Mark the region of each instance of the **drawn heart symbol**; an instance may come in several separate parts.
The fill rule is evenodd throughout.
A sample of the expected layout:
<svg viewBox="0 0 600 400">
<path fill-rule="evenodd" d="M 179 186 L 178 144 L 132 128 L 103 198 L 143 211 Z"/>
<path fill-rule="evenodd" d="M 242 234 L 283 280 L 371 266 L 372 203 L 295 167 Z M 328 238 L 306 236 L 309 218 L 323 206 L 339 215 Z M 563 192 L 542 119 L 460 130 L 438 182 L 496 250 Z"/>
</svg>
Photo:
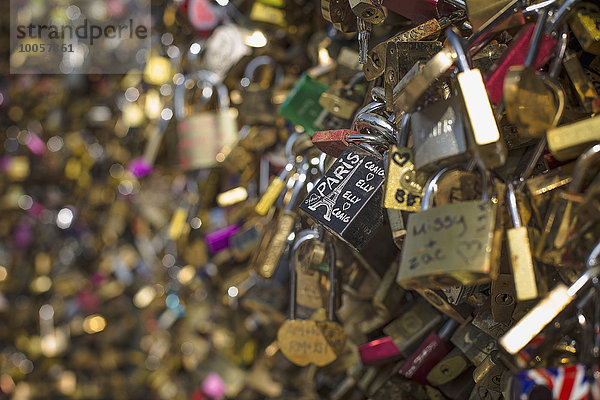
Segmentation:
<svg viewBox="0 0 600 400">
<path fill-rule="evenodd" d="M 457 253 L 467 262 L 471 261 L 479 252 L 483 247 L 482 243 L 476 240 L 470 241 L 461 241 L 457 246 Z"/>
<path fill-rule="evenodd" d="M 374 174 L 372 173 L 368 173 L 366 176 L 366 181 L 369 181 L 373 179 L 374 178 Z"/>
<path fill-rule="evenodd" d="M 344 206 L 342 207 L 344 211 L 347 211 L 351 206 L 352 205 L 348 202 L 346 202 L 342 205 Z"/>
</svg>

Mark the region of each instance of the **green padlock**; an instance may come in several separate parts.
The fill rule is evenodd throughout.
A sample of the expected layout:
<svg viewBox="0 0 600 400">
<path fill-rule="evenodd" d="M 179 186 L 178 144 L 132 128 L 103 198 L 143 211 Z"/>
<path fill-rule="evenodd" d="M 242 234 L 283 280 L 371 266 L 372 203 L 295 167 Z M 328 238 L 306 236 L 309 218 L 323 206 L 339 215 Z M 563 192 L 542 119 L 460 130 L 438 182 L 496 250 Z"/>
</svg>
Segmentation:
<svg viewBox="0 0 600 400">
<path fill-rule="evenodd" d="M 323 114 L 328 112 L 319 104 L 319 97 L 328 89 L 327 85 L 312 77 L 305 73 L 301 77 L 289 93 L 286 99 L 281 105 L 278 112 L 279 114 L 293 123 L 302 126 L 308 134 L 312 136 L 315 131 L 323 128 L 319 122 L 322 118 Z"/>
</svg>

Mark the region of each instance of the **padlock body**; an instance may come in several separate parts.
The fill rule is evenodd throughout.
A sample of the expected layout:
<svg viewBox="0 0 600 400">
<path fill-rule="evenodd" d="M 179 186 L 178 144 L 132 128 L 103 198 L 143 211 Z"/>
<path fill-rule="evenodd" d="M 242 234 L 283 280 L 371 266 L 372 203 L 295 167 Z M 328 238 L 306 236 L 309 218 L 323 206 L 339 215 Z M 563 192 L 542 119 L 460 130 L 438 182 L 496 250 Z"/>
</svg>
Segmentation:
<svg viewBox="0 0 600 400">
<path fill-rule="evenodd" d="M 237 141 L 237 129 L 236 114 L 235 110 L 229 109 L 216 112 L 204 112 L 191 115 L 177 124 L 178 143 L 177 143 L 179 159 L 181 168 L 186 171 L 197 169 L 209 168 L 215 165 L 219 160 L 223 161 L 231 149 L 232 145 Z"/>
<path fill-rule="evenodd" d="M 567 125 L 564 125 L 548 130 L 546 134 L 548 142 L 548 146 L 554 157 L 560 161 L 564 161 L 576 158 L 589 146 L 594 143 L 600 141 L 600 116 L 596 116 Z"/>
<path fill-rule="evenodd" d="M 386 178 L 384 186 L 383 203 L 383 207 L 388 208 L 406 211 L 419 211 L 421 207 L 421 200 L 426 179 L 426 175 L 415 171 L 413 154 L 411 149 L 404 147 L 400 147 L 392 145 L 388 153 L 388 158 Z"/>
<path fill-rule="evenodd" d="M 377 233 L 383 222 L 383 213 L 380 206 L 382 197 L 382 187 L 384 179 L 384 167 L 381 159 L 355 145 L 350 144 L 321 179 L 315 183 L 314 187 L 300 206 L 301 210 L 305 212 L 313 219 L 321 224 L 333 234 L 358 250 L 364 245 Z"/>
<path fill-rule="evenodd" d="M 432 172 L 445 166 L 454 164 L 463 160 L 468 157 L 468 147 L 463 116 L 462 108 L 457 98 L 453 98 L 437 102 L 411 115 L 411 125 L 413 133 L 414 147 L 414 158 L 415 168 L 419 171 Z"/>
<path fill-rule="evenodd" d="M 442 288 L 458 284 L 471 285 L 495 279 L 497 275 L 498 260 L 497 247 L 499 232 L 496 232 L 497 205 L 483 201 L 471 201 L 436 207 L 410 215 L 407 226 L 407 236 L 401 260 L 397 281 L 400 285 L 408 289 L 417 288 Z"/>
<path fill-rule="evenodd" d="M 327 90 L 327 85 L 313 78 L 305 73 L 298 81 L 285 100 L 281 105 L 278 112 L 279 114 L 293 123 L 302 126 L 311 136 L 314 131 L 319 130 L 321 126 L 316 124 L 316 122 L 324 111 L 323 107 L 319 103 L 319 99 L 322 93 Z"/>
</svg>

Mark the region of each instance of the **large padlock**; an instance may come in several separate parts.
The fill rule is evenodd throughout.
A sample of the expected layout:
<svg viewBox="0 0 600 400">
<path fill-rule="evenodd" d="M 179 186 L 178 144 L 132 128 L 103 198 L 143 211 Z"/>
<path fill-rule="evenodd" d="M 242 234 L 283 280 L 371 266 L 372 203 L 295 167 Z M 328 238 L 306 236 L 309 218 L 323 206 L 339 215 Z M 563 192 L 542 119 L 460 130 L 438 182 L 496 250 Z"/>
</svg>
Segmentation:
<svg viewBox="0 0 600 400">
<path fill-rule="evenodd" d="M 592 200 L 582 190 L 586 174 L 600 157 L 600 145 L 594 145 L 581 155 L 576 163 L 573 178 L 567 190 L 556 193 L 547 215 L 545 225 L 537 244 L 535 255 L 542 262 L 557 266 L 579 269 L 583 268 L 586 257 L 598 236 L 598 214 L 585 205 Z M 598 189 L 588 188 L 592 196 Z"/>
<path fill-rule="evenodd" d="M 329 282 L 329 292 L 327 321 L 306 320 L 296 319 L 296 305 L 297 278 L 295 269 L 290 271 L 290 319 L 285 321 L 278 330 L 277 337 L 281 351 L 287 359 L 299 366 L 305 366 L 312 363 L 318 366 L 324 366 L 335 361 L 342 351 L 346 340 L 346 335 L 341 325 L 335 321 L 335 310 L 337 302 L 337 275 L 335 265 L 335 250 L 332 242 L 329 246 L 330 255 Z"/>
<path fill-rule="evenodd" d="M 407 235 L 397 280 L 400 285 L 408 289 L 419 288 L 443 288 L 459 284 L 470 285 L 486 282 L 497 277 L 502 234 L 497 201 L 494 194 L 490 197 L 487 187 L 494 188 L 486 171 L 481 172 L 485 188 L 482 200 L 457 203 L 432 208 L 433 192 L 437 190 L 437 182 L 448 169 L 443 169 L 427 182 L 420 212 L 409 215 L 407 227 Z"/>
<path fill-rule="evenodd" d="M 273 90 L 280 85 L 283 79 L 283 70 L 280 65 L 276 64 L 272 58 L 268 56 L 259 56 L 250 61 L 247 65 L 244 72 L 244 76 L 239 83 L 244 89 L 242 93 L 243 98 L 239 108 L 241 122 L 245 124 L 275 124 L 277 115 L 272 112 L 274 106 L 272 102 Z M 258 69 L 262 67 L 270 70 L 262 75 L 271 75 L 257 81 Z"/>
<path fill-rule="evenodd" d="M 302 210 L 336 236 L 358 250 L 374 236 L 383 223 L 383 213 L 380 205 L 382 197 L 382 187 L 384 179 L 384 170 L 381 158 L 351 143 L 318 182 L 314 186 L 300 206 Z"/>
<path fill-rule="evenodd" d="M 219 82 L 218 77 L 209 71 L 199 71 L 192 76 L 187 77 L 175 88 L 174 101 L 175 115 L 178 121 L 177 128 L 178 139 L 177 143 L 180 166 L 185 171 L 212 167 L 225 159 L 238 139 L 237 118 L 237 111 L 229 107 L 229 98 L 228 91 L 225 85 Z M 203 97 L 207 91 L 211 95 L 216 92 L 218 99 L 218 110 L 196 112 L 185 106 L 185 93 L 188 88 L 196 85 L 201 87 Z M 202 102 L 206 103 L 210 100 L 210 96 L 206 96 Z"/>
</svg>

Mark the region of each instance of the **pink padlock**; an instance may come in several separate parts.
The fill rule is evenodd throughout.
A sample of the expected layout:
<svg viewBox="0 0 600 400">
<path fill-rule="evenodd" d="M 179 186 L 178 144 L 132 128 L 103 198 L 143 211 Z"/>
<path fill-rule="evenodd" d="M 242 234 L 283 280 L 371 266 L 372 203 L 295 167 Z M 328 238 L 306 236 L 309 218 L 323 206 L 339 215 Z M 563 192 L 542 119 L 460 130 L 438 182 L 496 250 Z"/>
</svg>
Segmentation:
<svg viewBox="0 0 600 400">
<path fill-rule="evenodd" d="M 531 42 L 533 35 L 535 24 L 531 23 L 524 26 L 518 33 L 502 56 L 490 69 L 485 79 L 485 84 L 489 98 L 492 103 L 496 104 L 502 99 L 504 80 L 509 68 L 515 66 L 524 64 Z M 557 40 L 544 33 L 542 37 L 535 63 L 535 69 L 543 66 L 550 58 L 557 43 Z"/>
<path fill-rule="evenodd" d="M 390 336 L 386 336 L 369 342 L 359 346 L 358 349 L 361 360 L 364 365 L 376 365 L 403 358 L 404 354 L 397 347 Z"/>
</svg>

